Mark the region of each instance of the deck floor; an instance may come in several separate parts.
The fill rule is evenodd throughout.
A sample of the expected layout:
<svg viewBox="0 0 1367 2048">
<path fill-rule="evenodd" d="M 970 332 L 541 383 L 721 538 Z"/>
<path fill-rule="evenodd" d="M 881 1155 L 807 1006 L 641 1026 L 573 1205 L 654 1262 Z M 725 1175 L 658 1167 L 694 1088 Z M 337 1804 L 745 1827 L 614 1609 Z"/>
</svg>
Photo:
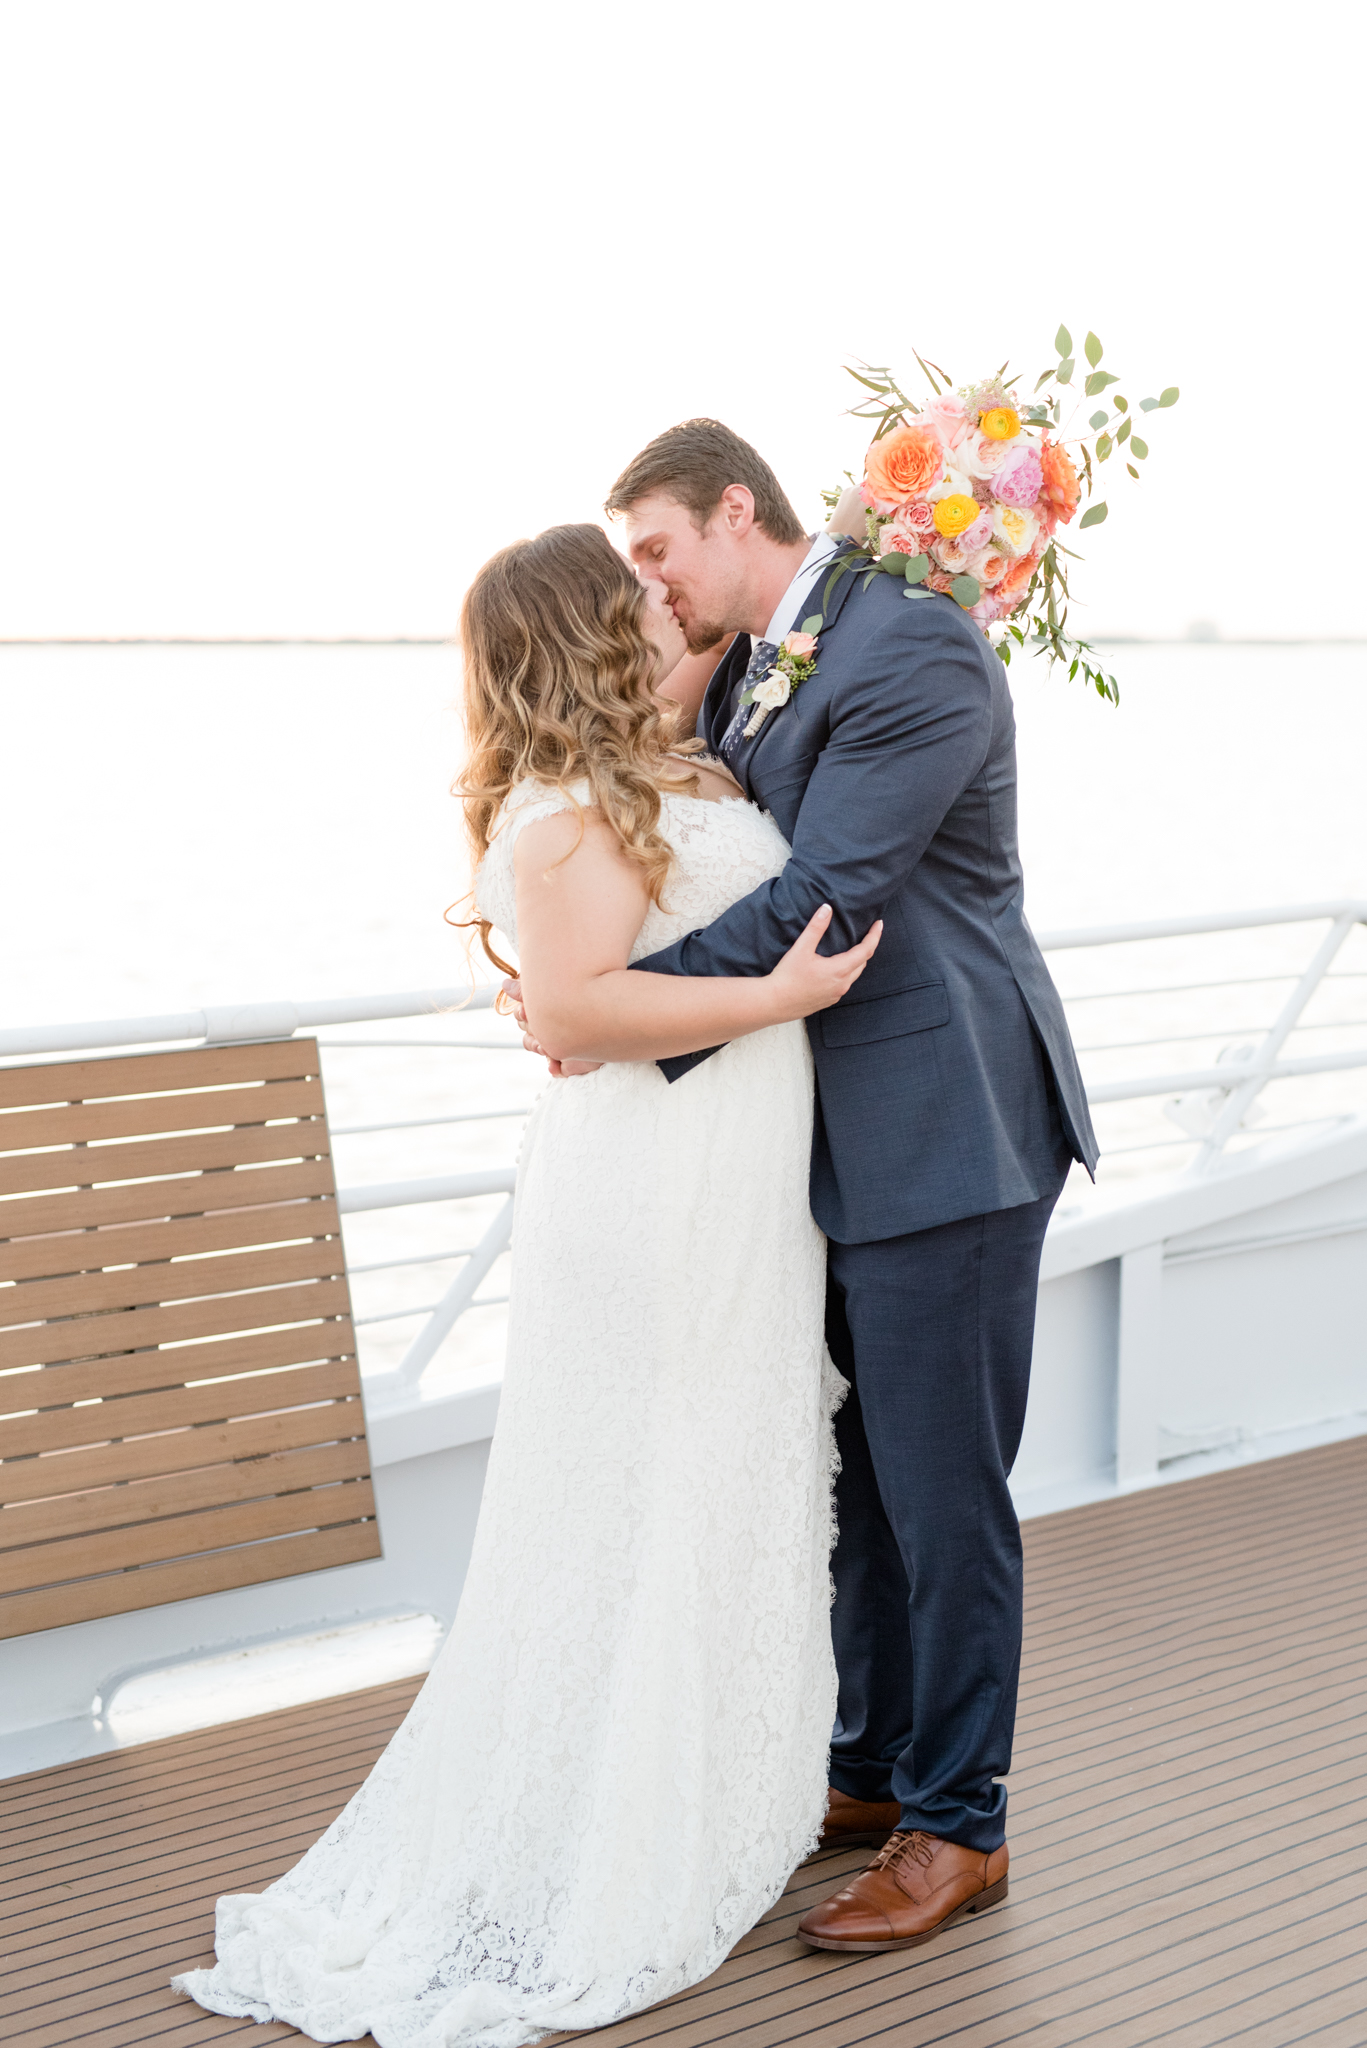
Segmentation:
<svg viewBox="0 0 1367 2048">
<path fill-rule="evenodd" d="M 889 2046 L 1179 2048 L 1362 2048 L 1367 2041 L 1367 1438 L 1027 1524 L 1028 1646 L 1011 1799 L 1012 1893 L 1007 1905 L 918 1951 L 855 1960 L 805 1951 L 792 1932 L 799 1913 L 863 1858 L 818 1856 L 796 1873 L 785 1897 L 706 1984 L 597 2036 L 605 2048 L 696 2048 L 735 2041 L 742 2048 Z M 262 1887 L 291 1863 L 340 1808 L 373 1762 L 417 1689 L 411 1681 L 64 1766 L 0 1783 L 3 1862 L 0 2033 L 8 2048 L 181 2048 L 302 2038 L 291 2028 L 214 2018 L 168 1992 L 168 1972 L 207 1957 L 216 1894 Z"/>
</svg>

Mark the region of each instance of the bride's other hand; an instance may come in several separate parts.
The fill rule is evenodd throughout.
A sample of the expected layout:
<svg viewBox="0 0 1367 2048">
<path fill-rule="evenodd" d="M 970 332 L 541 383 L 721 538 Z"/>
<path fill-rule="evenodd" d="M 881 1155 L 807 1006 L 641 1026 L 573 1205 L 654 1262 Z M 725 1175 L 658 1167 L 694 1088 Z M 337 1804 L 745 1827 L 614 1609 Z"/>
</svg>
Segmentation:
<svg viewBox="0 0 1367 2048">
<path fill-rule="evenodd" d="M 560 1060 L 549 1054 L 528 1029 L 526 1012 L 521 997 L 521 980 L 516 978 L 508 978 L 501 984 L 500 997 L 504 1006 L 502 1014 L 511 1014 L 523 1031 L 522 1043 L 525 1050 L 547 1060 L 550 1076 L 554 1078 L 575 1078 L 598 1071 L 603 1063 L 571 1059 Z"/>
<path fill-rule="evenodd" d="M 827 533 L 848 535 L 862 542 L 866 537 L 866 509 L 859 484 L 851 484 L 842 494 L 827 524 Z"/>
<path fill-rule="evenodd" d="M 884 923 L 879 919 L 859 943 L 845 952 L 829 956 L 820 955 L 816 948 L 829 927 L 832 915 L 831 906 L 822 904 L 787 953 L 767 977 L 788 1019 L 802 1018 L 836 1004 L 860 976 L 878 946 Z"/>
</svg>

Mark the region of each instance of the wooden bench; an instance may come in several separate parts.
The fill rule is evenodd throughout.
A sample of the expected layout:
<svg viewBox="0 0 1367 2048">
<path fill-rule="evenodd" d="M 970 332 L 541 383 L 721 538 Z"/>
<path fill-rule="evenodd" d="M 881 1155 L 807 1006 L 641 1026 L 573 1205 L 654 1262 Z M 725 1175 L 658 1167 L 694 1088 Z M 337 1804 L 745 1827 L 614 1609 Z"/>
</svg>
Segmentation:
<svg viewBox="0 0 1367 2048">
<path fill-rule="evenodd" d="M 381 1555 L 316 1040 L 301 1039 L 0 1070 L 0 1637 L 10 1637 Z"/>
</svg>

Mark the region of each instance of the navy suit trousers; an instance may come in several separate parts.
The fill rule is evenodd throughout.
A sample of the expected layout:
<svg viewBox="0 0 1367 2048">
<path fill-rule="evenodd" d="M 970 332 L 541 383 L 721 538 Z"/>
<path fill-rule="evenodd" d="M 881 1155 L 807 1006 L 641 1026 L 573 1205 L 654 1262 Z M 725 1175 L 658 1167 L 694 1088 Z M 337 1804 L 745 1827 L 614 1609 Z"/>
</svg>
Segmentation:
<svg viewBox="0 0 1367 2048">
<path fill-rule="evenodd" d="M 840 1458 L 833 1628 L 840 1684 L 830 1783 L 851 1797 L 901 1803 L 902 1824 L 987 1852 L 1005 1838 L 1006 1788 L 995 1780 L 1010 1764 L 1021 1646 L 1022 1558 L 1019 1528 L 1007 1484 L 1024 1423 L 1032 1352 L 1038 1273 L 1045 1231 L 1063 1181 L 1064 1161 L 1055 1188 L 1042 1199 L 878 1242 L 828 1245 L 828 1339 L 832 1358 L 852 1387 L 836 1423 Z"/>
</svg>

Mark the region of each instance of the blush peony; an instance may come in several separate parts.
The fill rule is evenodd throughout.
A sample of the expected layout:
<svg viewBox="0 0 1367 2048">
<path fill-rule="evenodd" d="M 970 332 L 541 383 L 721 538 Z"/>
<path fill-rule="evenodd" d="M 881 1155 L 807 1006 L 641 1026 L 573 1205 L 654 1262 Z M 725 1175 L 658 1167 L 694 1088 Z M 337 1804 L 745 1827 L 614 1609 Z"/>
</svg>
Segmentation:
<svg viewBox="0 0 1367 2048">
<path fill-rule="evenodd" d="M 925 494 L 938 480 L 944 468 L 943 452 L 936 434 L 929 427 L 919 424 L 896 429 L 870 447 L 867 455 L 863 491 L 867 503 L 893 506 L 903 505 Z"/>
<path fill-rule="evenodd" d="M 1039 497 L 1043 481 L 1043 472 L 1040 453 L 1032 444 L 1018 442 L 1006 445 L 1010 451 L 1006 461 L 992 479 L 993 493 L 999 501 L 1020 509 L 1031 509 Z"/>
</svg>

